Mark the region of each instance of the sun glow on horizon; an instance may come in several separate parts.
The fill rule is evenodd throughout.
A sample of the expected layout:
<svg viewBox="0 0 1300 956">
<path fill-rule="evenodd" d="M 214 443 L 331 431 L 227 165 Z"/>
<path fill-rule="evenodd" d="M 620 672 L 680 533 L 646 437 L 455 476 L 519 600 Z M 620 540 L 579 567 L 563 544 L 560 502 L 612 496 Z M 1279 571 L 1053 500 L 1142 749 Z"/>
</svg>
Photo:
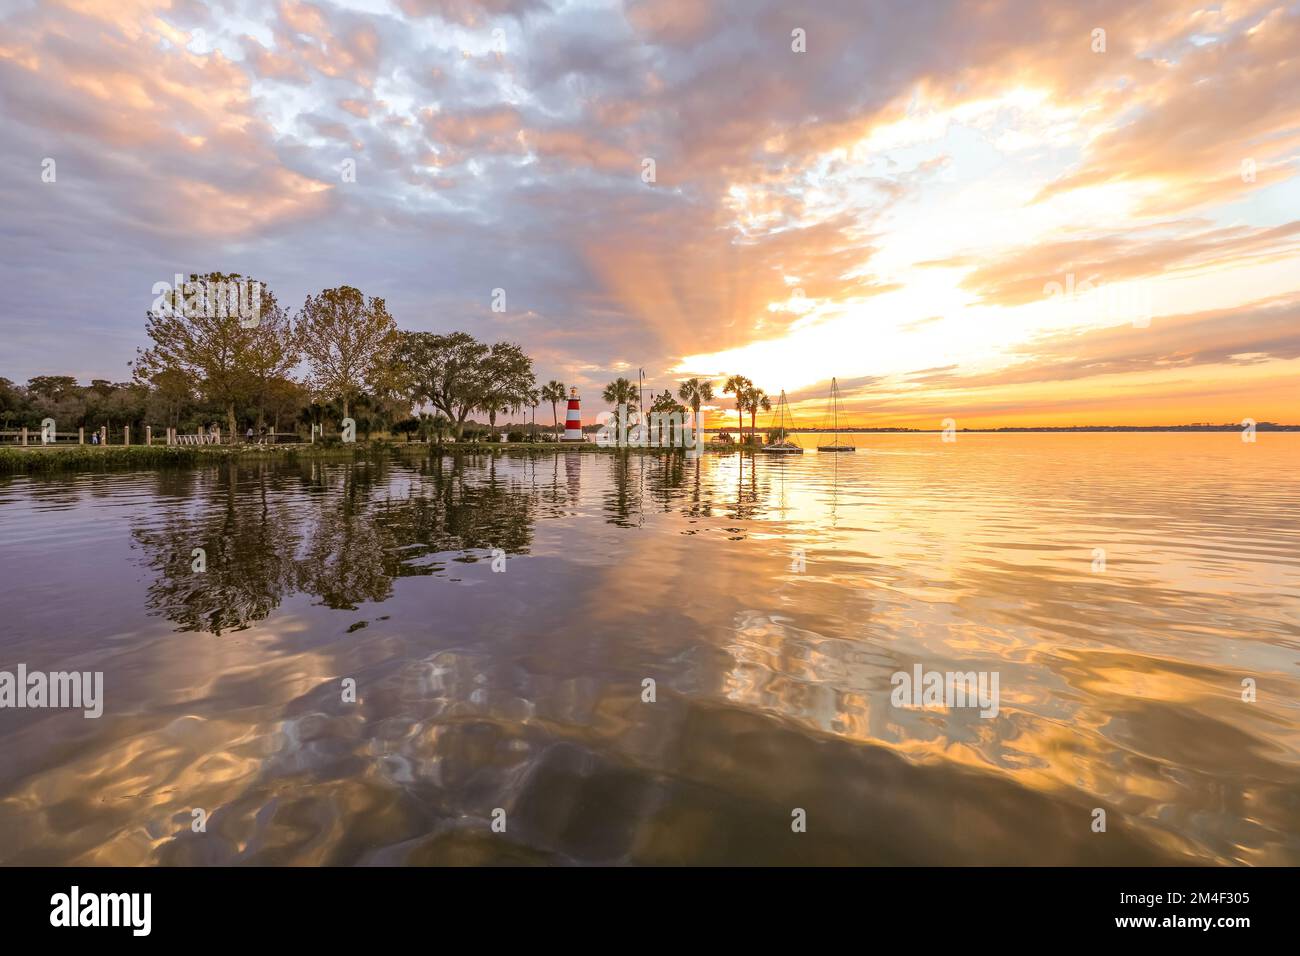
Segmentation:
<svg viewBox="0 0 1300 956">
<path fill-rule="evenodd" d="M 1257 416 L 1294 420 L 1296 404 L 1286 381 L 1294 363 L 1267 350 L 1227 355 L 1233 366 L 1188 366 L 1206 311 L 1242 309 L 1297 293 L 1300 250 L 1292 237 L 1201 217 L 1176 219 L 1149 208 L 1172 184 L 1158 175 L 1134 176 L 1051 191 L 1069 168 L 1043 162 L 1043 151 L 1064 150 L 1076 164 L 1106 127 L 1088 127 L 1068 104 L 1056 103 L 1047 89 L 1019 87 L 1004 94 L 934 107 L 912 102 L 901 117 L 878 125 L 850 146 L 834 148 L 810 166 L 824 169 L 839 160 L 869 168 L 886 150 L 902 151 L 925 185 L 900 208 L 881 210 L 855 176 L 822 177 L 815 202 L 857 211 L 862 233 L 871 232 L 872 249 L 858 273 L 884 291 L 840 298 L 774 299 L 765 306 L 775 325 L 740 344 L 686 355 L 670 371 L 678 375 L 744 374 L 774 395 L 826 387 L 831 377 L 871 382 L 844 395 L 848 424 L 931 427 L 938 411 L 980 424 L 1177 424 L 1225 417 L 1227 396 L 1243 382 L 1257 382 Z M 747 237 L 779 223 L 790 197 L 774 185 L 731 184 L 736 230 Z M 1089 356 L 1085 346 L 1093 340 L 1122 341 L 1135 357 Z M 1027 370 L 1041 352 L 1051 354 L 1056 370 L 1037 379 Z M 800 192 L 805 227 L 816 221 L 806 192 Z M 1171 341 L 1171 327 L 1188 329 L 1188 342 Z M 1073 338 L 1081 344 L 1076 356 L 1061 348 Z M 988 155 L 997 155 L 997 169 L 988 170 Z M 1080 375 L 1092 360 L 1097 374 Z M 1133 239 L 1117 238 L 1117 226 Z"/>
</svg>

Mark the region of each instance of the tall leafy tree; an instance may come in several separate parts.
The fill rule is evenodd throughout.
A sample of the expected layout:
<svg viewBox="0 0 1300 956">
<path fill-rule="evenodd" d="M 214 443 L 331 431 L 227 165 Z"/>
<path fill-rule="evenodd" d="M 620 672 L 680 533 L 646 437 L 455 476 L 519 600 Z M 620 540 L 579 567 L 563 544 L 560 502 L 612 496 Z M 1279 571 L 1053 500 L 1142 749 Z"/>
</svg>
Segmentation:
<svg viewBox="0 0 1300 956">
<path fill-rule="evenodd" d="M 75 377 L 67 376 L 44 375 L 31 378 L 27 384 L 28 393 L 56 402 L 61 401 L 79 390 L 79 386 Z"/>
<path fill-rule="evenodd" d="M 98 411 L 103 420 L 111 427 L 141 422 L 147 411 L 148 385 L 144 383 L 115 383 L 110 392 L 99 405 Z"/>
<path fill-rule="evenodd" d="M 447 417 L 458 440 L 462 437 L 465 421 L 482 399 L 486 382 L 485 361 L 489 354 L 489 347 L 465 332 L 438 334 L 426 332 L 409 332 L 402 335 L 397 362 L 405 371 L 411 398 L 418 403 L 428 402 Z"/>
<path fill-rule="evenodd" d="M 26 391 L 25 414 L 24 418 L 30 426 L 47 417 L 52 417 L 59 423 L 71 423 L 83 419 L 87 409 L 87 400 L 90 390 L 77 385 L 76 378 L 69 376 L 38 376 L 29 380 Z M 110 384 L 107 391 L 113 391 Z"/>
<path fill-rule="evenodd" d="M 0 377 L 0 422 L 5 428 L 9 427 L 11 421 L 19 418 L 27 411 L 28 401 L 21 388 L 6 378 Z"/>
<path fill-rule="evenodd" d="M 310 382 L 316 392 L 327 399 L 337 399 L 341 402 L 344 419 L 349 416 L 351 402 L 364 391 L 388 391 L 389 383 L 386 378 L 393 366 L 392 357 L 400 339 L 397 327 L 382 298 L 366 296 L 359 290 L 348 285 L 307 296 L 297 322 L 297 340 L 310 369 Z"/>
<path fill-rule="evenodd" d="M 181 416 L 194 401 L 194 384 L 184 372 L 175 368 L 164 368 L 150 378 L 149 383 L 152 388 L 152 404 L 156 420 L 161 419 L 168 427 L 179 427 Z"/>
<path fill-rule="evenodd" d="M 250 365 L 253 395 L 256 406 L 258 430 L 265 424 L 269 408 L 285 395 L 288 379 L 301 360 L 296 334 L 287 311 L 271 296 L 263 299 L 259 326 L 254 330 L 258 336 L 258 346 L 254 351 Z"/>
<path fill-rule="evenodd" d="M 287 377 L 278 377 L 270 380 L 263 393 L 263 406 L 266 416 L 270 419 L 272 432 L 279 432 L 282 421 L 292 422 L 301 409 L 310 402 L 310 394 L 307 387 Z"/>
<path fill-rule="evenodd" d="M 256 387 L 257 352 L 266 341 L 259 327 L 244 327 L 237 309 L 210 308 L 211 290 L 242 281 L 254 282 L 237 274 L 209 273 L 205 275 L 192 274 L 185 288 L 174 290 L 160 298 L 162 305 L 148 313 L 146 331 L 153 343 L 148 349 L 138 350 L 133 369 L 136 381 L 145 384 L 165 369 L 179 371 L 194 381 L 207 398 L 225 410 L 228 428 L 232 436 L 236 433 L 236 407 L 252 398 Z M 263 310 L 274 306 L 274 297 L 263 285 L 261 301 Z"/>
<path fill-rule="evenodd" d="M 489 415 L 489 423 L 495 429 L 496 415 L 499 411 L 520 409 L 529 405 L 532 400 L 532 393 L 536 383 L 531 360 L 518 345 L 507 342 L 499 342 L 492 345 L 483 364 L 483 377 L 479 407 Z"/>
</svg>

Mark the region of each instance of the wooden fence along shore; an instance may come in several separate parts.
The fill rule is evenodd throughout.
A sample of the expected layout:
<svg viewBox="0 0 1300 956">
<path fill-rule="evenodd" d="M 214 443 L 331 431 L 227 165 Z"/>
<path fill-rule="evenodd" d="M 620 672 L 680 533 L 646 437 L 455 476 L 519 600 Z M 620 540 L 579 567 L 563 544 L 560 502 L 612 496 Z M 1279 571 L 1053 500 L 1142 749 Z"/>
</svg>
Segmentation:
<svg viewBox="0 0 1300 956">
<path fill-rule="evenodd" d="M 105 425 L 89 431 L 80 426 L 76 432 L 21 428 L 0 431 L 0 446 L 15 446 L 19 447 L 65 445 L 109 445 L 111 437 L 118 440 L 111 442 L 115 445 L 132 446 L 131 426 L 125 426 L 111 433 Z M 232 444 L 228 437 L 223 441 L 220 428 L 201 429 L 194 433 L 178 433 L 176 428 L 166 427 L 156 442 L 152 426 L 145 425 L 143 441 L 138 443 L 143 446 L 162 445 L 190 446 Z M 295 433 L 272 433 L 247 440 L 236 440 L 233 444 L 277 444 L 302 442 L 301 437 Z"/>
</svg>

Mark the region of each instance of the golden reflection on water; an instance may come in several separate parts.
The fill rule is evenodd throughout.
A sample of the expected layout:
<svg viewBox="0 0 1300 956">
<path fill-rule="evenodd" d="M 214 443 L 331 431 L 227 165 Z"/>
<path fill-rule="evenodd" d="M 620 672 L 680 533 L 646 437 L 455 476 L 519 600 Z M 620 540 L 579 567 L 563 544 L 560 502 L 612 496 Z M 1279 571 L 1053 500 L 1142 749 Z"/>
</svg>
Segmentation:
<svg viewBox="0 0 1300 956">
<path fill-rule="evenodd" d="M 313 463 L 5 481 L 0 487 L 0 574 L 23 590 L 0 645 L 0 668 L 104 670 L 107 704 L 99 721 L 60 711 L 0 711 L 0 863 L 271 863 L 1300 863 L 1300 494 L 1300 435 L 1264 434 L 1251 446 L 1233 434 L 1063 435 L 859 436 L 856 455 L 666 457 L 595 454 L 428 457 L 420 453 L 348 465 Z M 890 676 L 918 664 L 935 671 L 997 671 L 1000 713 L 893 707 Z M 190 571 L 191 548 L 207 549 L 208 573 Z M 808 811 L 808 833 L 791 833 L 792 808 Z M 1090 831 L 1094 807 L 1108 810 L 1107 833 Z M 358 703 L 341 701 L 342 678 L 357 680 Z M 191 831 L 192 809 L 208 812 L 207 833 Z M 507 811 L 507 833 L 490 830 L 494 808 Z M 506 573 L 492 572 L 492 548 L 507 553 Z M 1242 702 L 1244 678 L 1257 681 L 1258 701 Z M 641 700 L 645 679 L 656 681 L 656 701 Z"/>
</svg>

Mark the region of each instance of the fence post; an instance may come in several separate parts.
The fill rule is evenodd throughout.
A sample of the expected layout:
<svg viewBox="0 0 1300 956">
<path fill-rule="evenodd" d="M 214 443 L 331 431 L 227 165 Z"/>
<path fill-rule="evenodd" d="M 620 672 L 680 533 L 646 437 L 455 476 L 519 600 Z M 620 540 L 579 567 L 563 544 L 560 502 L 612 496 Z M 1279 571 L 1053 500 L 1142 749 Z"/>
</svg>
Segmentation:
<svg viewBox="0 0 1300 956">
<path fill-rule="evenodd" d="M 124 427 L 124 440 L 123 444 L 126 446 L 130 446 L 130 425 L 126 424 Z"/>
<path fill-rule="evenodd" d="M 84 445 L 84 426 L 79 426 L 78 433 L 78 445 Z"/>
<path fill-rule="evenodd" d="M 145 444 L 151 446 L 152 442 L 152 429 L 151 425 L 145 425 Z"/>
</svg>

